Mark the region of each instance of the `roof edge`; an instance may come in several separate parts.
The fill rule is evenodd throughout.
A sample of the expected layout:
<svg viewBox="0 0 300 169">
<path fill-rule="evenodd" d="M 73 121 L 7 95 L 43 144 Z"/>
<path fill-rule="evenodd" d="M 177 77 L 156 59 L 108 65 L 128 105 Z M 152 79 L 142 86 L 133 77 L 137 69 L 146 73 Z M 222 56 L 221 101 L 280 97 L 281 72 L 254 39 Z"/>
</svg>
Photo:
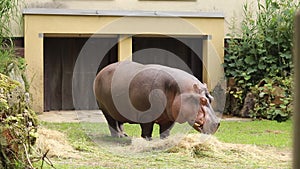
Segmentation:
<svg viewBox="0 0 300 169">
<path fill-rule="evenodd" d="M 217 18 L 224 18 L 224 14 L 221 12 L 193 12 L 165 11 L 136 11 L 114 10 L 91 10 L 69 9 L 62 9 L 42 8 L 27 8 L 23 9 L 23 15 L 56 15 L 85 16 L 130 16 L 151 17 L 190 17 Z"/>
</svg>

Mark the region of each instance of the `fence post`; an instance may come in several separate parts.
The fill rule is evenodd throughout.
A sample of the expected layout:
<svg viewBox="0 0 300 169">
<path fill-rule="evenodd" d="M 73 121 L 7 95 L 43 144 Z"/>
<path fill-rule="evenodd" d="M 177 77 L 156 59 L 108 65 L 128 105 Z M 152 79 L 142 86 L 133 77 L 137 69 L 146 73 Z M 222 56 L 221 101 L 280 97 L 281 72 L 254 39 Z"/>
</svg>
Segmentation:
<svg viewBox="0 0 300 169">
<path fill-rule="evenodd" d="M 295 169 L 299 169 L 300 167 L 300 119 L 300 11 L 297 12 L 295 19 L 295 25 L 294 54 L 294 58 L 295 76 L 294 74 L 295 80 L 295 89 L 294 118 L 294 145 L 293 149 L 294 153 L 293 168 Z"/>
</svg>

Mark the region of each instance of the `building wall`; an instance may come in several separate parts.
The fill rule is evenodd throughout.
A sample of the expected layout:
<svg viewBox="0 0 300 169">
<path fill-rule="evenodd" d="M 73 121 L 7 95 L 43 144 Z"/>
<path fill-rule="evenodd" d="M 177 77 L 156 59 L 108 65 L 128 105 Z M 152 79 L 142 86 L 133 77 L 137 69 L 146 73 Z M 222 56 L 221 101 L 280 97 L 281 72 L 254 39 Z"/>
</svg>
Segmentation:
<svg viewBox="0 0 300 169">
<path fill-rule="evenodd" d="M 112 10 L 151 11 L 174 11 L 181 12 L 185 11 L 196 12 L 220 12 L 224 13 L 225 19 L 225 28 L 224 36 L 229 32 L 229 26 L 231 22 L 232 18 L 236 18 L 238 24 L 242 19 L 243 14 L 242 9 L 243 5 L 247 2 L 254 5 L 253 10 L 255 10 L 255 4 L 256 0 L 228 0 L 224 1 L 216 0 L 168 0 L 164 1 L 158 0 L 26 0 L 24 6 L 28 8 L 52 8 L 73 9 L 96 10 Z M 15 34 L 21 37 L 22 32 L 18 33 Z"/>
<path fill-rule="evenodd" d="M 28 12 L 24 14 L 25 57 L 28 64 L 27 70 L 28 76 L 32 81 L 31 86 L 31 93 L 33 94 L 34 108 L 35 111 L 43 111 L 43 104 L 44 96 L 43 91 L 44 87 L 43 40 L 43 36 L 60 36 L 64 35 L 73 36 L 83 36 L 90 35 L 95 33 L 103 35 L 117 35 L 120 37 L 119 46 L 119 60 L 130 59 L 132 54 L 131 49 L 132 45 L 131 36 L 137 34 L 160 34 L 172 36 L 201 36 L 206 35 L 212 38 L 205 41 L 204 46 L 203 59 L 203 63 L 206 70 L 203 74 L 205 83 L 206 81 L 211 89 L 216 85 L 222 76 L 221 64 L 223 60 L 224 22 L 224 18 L 220 16 L 218 17 L 190 17 L 146 16 L 129 16 L 125 17 L 119 16 L 114 16 L 88 15 L 86 12 L 84 15 L 76 14 L 51 14 L 47 13 L 40 14 Z M 63 13 L 64 9 L 59 11 Z"/>
</svg>

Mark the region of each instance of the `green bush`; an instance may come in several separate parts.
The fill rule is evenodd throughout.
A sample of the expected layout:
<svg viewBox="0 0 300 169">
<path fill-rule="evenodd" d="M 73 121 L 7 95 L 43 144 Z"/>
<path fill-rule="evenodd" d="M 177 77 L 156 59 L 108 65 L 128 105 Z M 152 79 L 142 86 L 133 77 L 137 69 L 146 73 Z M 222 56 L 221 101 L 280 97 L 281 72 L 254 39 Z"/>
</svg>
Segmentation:
<svg viewBox="0 0 300 169">
<path fill-rule="evenodd" d="M 29 89 L 29 85 L 26 78 L 24 74 L 26 66 L 25 61 L 25 59 L 17 56 L 16 55 L 13 42 L 12 39 L 13 36 L 11 30 L 11 23 L 16 22 L 14 23 L 19 23 L 18 19 L 20 19 L 20 13 L 21 13 L 18 8 L 18 3 L 19 5 L 20 0 L 1 0 L 0 3 L 0 73 L 7 75 L 13 78 L 15 80 L 22 81 L 22 85 L 24 85 L 27 92 Z"/>
<path fill-rule="evenodd" d="M 32 168 L 30 163 L 31 157 L 31 148 L 35 141 L 37 137 L 37 118 L 35 113 L 30 107 L 30 99 L 28 93 L 26 93 L 23 87 L 17 82 L 2 74 L 0 74 L 0 168 Z"/>
<path fill-rule="evenodd" d="M 20 0 L 1 0 L 0 3 L 0 43 L 1 45 L 5 44 L 12 45 L 10 37 L 12 37 L 11 26 L 12 21 L 16 21 L 16 23 L 20 23 L 14 19 L 17 18 L 18 18 L 19 12 L 18 6 Z"/>
<path fill-rule="evenodd" d="M 288 119 L 292 115 L 293 109 L 292 100 L 293 102 L 293 89 L 291 89 L 292 84 L 293 80 L 291 76 L 289 78 L 277 77 L 270 79 L 264 79 L 257 85 L 251 88 L 251 92 L 256 96 L 256 101 L 254 106 L 254 110 L 250 113 L 253 118 L 264 118 L 272 120 L 276 120 L 280 122 Z"/>
<path fill-rule="evenodd" d="M 26 91 L 29 91 L 29 84 L 25 75 L 26 63 L 24 58 L 19 57 L 15 55 L 15 52 L 13 47 L 8 47 L 10 48 L 0 49 L 0 73 L 9 76 L 15 80 L 19 80 L 22 81 L 22 85 L 24 85 Z"/>
<path fill-rule="evenodd" d="M 237 86 L 244 90 L 239 93 L 232 92 L 231 94 L 243 100 L 248 92 L 263 79 L 271 79 L 279 77 L 283 80 L 288 79 L 292 76 L 293 68 L 292 58 L 293 36 L 293 21 L 295 13 L 299 5 L 292 0 L 266 0 L 262 2 L 258 0 L 258 9 L 257 13 L 253 13 L 249 5 L 247 4 L 243 6 L 244 15 L 244 19 L 242 22 L 240 31 L 234 25 L 231 27 L 232 33 L 228 35 L 231 37 L 228 41 L 228 45 L 224 59 L 224 63 L 225 75 L 228 77 L 234 77 Z M 261 107 L 260 113 L 257 106 L 253 113 L 259 116 L 264 109 L 264 106 L 271 106 L 259 104 L 260 105 L 255 105 Z M 287 86 L 289 91 L 291 90 L 291 86 Z M 241 108 L 242 104 L 238 106 Z M 286 114 L 290 114 L 287 111 Z"/>
<path fill-rule="evenodd" d="M 0 3 L 0 61 L 1 59 L 0 66 L 0 73 L 7 75 L 8 75 L 9 71 L 9 65 L 13 63 L 14 64 L 22 71 L 24 72 L 24 70 L 26 66 L 24 58 L 20 58 L 16 56 L 12 39 L 13 36 L 11 30 L 11 23 L 16 22 L 14 23 L 19 23 L 19 21 L 16 21 L 20 18 L 19 16 L 20 10 L 19 12 L 18 5 L 20 0 L 1 0 Z"/>
<path fill-rule="evenodd" d="M 28 91 L 29 86 L 24 75 L 26 65 L 24 59 L 16 56 L 12 39 L 11 27 L 12 19 L 21 13 L 18 8 L 19 0 L 1 0 L 0 3 L 0 168 L 14 169 L 17 168 L 34 168 L 32 165 L 32 161 L 36 153 L 33 152 L 33 145 L 37 137 L 37 118 L 35 112 L 31 109 L 30 98 Z"/>
</svg>

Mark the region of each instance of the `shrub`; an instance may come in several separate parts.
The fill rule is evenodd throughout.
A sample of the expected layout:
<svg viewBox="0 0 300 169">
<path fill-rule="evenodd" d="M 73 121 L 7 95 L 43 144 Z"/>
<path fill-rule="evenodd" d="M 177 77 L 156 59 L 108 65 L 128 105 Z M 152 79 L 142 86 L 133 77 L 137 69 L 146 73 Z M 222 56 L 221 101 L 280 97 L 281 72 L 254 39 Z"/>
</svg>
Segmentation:
<svg viewBox="0 0 300 169">
<path fill-rule="evenodd" d="M 11 27 L 12 19 L 20 13 L 18 10 L 18 4 L 19 0 L 1 0 L 0 3 L 0 168 L 14 169 L 17 168 L 34 168 L 32 165 L 32 161 L 34 157 L 33 148 L 32 146 L 37 138 L 37 120 L 35 112 L 31 109 L 30 102 L 30 97 L 28 91 L 29 86 L 24 75 L 24 73 L 26 66 L 24 59 L 16 56 L 12 39 Z"/>
<path fill-rule="evenodd" d="M 29 155 L 31 150 L 31 146 L 34 144 L 37 137 L 37 120 L 36 115 L 34 111 L 30 109 L 30 101 L 28 93 L 25 92 L 23 87 L 17 82 L 12 80 L 8 77 L 0 73 L 0 160 L 0 168 L 31 168 Z"/>
<path fill-rule="evenodd" d="M 24 87 L 26 91 L 29 91 L 29 84 L 25 75 L 26 64 L 24 58 L 21 58 L 15 55 L 15 52 L 13 47 L 11 47 L 4 49 L 0 49 L 0 58 L 1 62 L 0 63 L 0 73 L 1 73 L 8 76 L 13 79 L 19 81 Z"/>
<path fill-rule="evenodd" d="M 251 91 L 256 97 L 256 101 L 254 106 L 254 110 L 250 113 L 253 118 L 264 118 L 272 120 L 276 120 L 280 122 L 286 120 L 291 116 L 293 111 L 293 107 L 292 103 L 294 94 L 293 93 L 293 89 L 291 89 L 292 84 L 293 80 L 291 76 L 289 78 L 277 77 L 270 79 L 263 79 L 259 84 L 254 86 Z"/>
<path fill-rule="evenodd" d="M 295 12 L 299 5 L 292 0 L 266 0 L 262 2 L 258 0 L 258 9 L 257 13 L 253 13 L 248 4 L 244 5 L 243 9 L 244 13 L 244 19 L 241 24 L 240 34 L 234 24 L 231 28 L 232 32 L 229 36 L 232 37 L 227 41 L 228 45 L 224 59 L 225 74 L 228 78 L 233 76 L 237 84 L 243 91 L 239 93 L 232 92 L 231 94 L 243 100 L 248 92 L 263 79 L 271 79 L 279 77 L 283 80 L 288 79 L 292 76 L 293 68 L 292 58 L 293 36 L 293 20 Z M 262 109 L 258 112 L 258 107 L 253 111 L 259 116 L 263 110 L 265 110 L 264 106 L 271 106 L 267 105 L 258 104 Z M 243 104 L 239 104 L 239 108 L 241 108 Z M 287 86 L 291 91 L 291 86 Z M 287 111 L 286 114 L 290 114 Z"/>
<path fill-rule="evenodd" d="M 25 59 L 23 58 L 17 57 L 15 53 L 13 41 L 12 42 L 11 23 L 13 22 L 20 23 L 16 20 L 19 19 L 19 13 L 20 13 L 18 8 L 19 0 L 1 0 L 0 5 L 0 61 L 1 59 L 0 66 L 0 73 L 7 75 L 11 77 L 16 75 L 12 73 L 17 73 L 16 78 L 13 77 L 14 80 L 17 80 L 21 82 L 25 87 L 26 91 L 28 91 L 29 85 L 24 74 L 25 68 L 26 68 Z"/>
</svg>

